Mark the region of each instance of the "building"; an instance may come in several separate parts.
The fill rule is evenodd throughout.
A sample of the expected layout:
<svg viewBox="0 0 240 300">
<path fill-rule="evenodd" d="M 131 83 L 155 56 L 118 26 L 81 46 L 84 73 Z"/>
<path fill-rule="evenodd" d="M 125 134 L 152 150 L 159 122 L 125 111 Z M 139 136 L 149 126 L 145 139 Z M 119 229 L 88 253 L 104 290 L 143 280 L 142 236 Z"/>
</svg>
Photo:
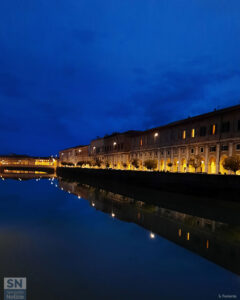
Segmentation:
<svg viewBox="0 0 240 300">
<path fill-rule="evenodd" d="M 160 171 L 179 172 L 199 172 L 213 174 L 226 174 L 230 173 L 223 168 L 223 163 L 226 157 L 236 155 L 240 155 L 240 105 L 219 110 L 193 117 L 144 131 L 130 131 L 123 133 L 117 133 L 97 139 L 93 140 L 89 146 L 85 146 L 85 155 L 78 156 L 75 150 L 77 147 L 71 148 L 60 152 L 60 158 L 65 152 L 69 153 L 69 162 L 76 164 L 77 160 L 95 161 L 97 160 L 101 162 L 101 168 L 108 167 L 116 169 L 146 170 L 145 162 L 151 160 L 156 162 L 156 170 Z M 138 169 L 134 162 L 138 161 Z"/>
<path fill-rule="evenodd" d="M 51 157 L 35 157 L 24 155 L 1 155 L 0 158 L 0 166 L 30 166 L 32 167 L 37 166 L 56 167 L 57 163 L 57 160 Z"/>
<path fill-rule="evenodd" d="M 85 146 L 79 145 L 81 146 L 71 147 L 73 148 L 68 148 L 59 152 L 59 164 L 60 166 L 69 165 L 74 165 L 76 166 L 79 162 L 83 162 L 86 163 L 90 161 L 89 150 L 89 146 Z"/>
</svg>

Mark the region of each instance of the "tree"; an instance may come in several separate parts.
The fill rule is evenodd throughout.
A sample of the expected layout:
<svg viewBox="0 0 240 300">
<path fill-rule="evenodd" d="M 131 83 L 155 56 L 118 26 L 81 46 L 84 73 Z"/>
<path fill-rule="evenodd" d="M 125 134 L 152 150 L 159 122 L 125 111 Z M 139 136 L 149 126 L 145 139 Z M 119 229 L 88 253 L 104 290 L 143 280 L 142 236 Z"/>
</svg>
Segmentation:
<svg viewBox="0 0 240 300">
<path fill-rule="evenodd" d="M 201 167 L 201 163 L 202 164 L 200 155 L 196 155 L 195 157 L 189 159 L 188 164 L 188 165 L 192 166 L 195 170 L 196 173 L 197 169 Z"/>
<path fill-rule="evenodd" d="M 137 170 L 140 166 L 139 160 L 136 158 L 134 160 L 133 158 L 132 164 Z"/>
<path fill-rule="evenodd" d="M 231 156 L 227 158 L 226 158 L 223 163 L 223 165 L 224 169 L 229 170 L 233 172 L 234 172 L 235 175 L 237 171 L 240 170 L 240 160 L 239 156 Z"/>
<path fill-rule="evenodd" d="M 122 163 L 123 168 L 127 168 L 127 163 L 122 162 L 124 163 Z"/>
<path fill-rule="evenodd" d="M 156 169 L 157 167 L 157 161 L 155 160 L 146 160 L 144 163 L 144 165 L 147 169 L 152 170 Z"/>
<path fill-rule="evenodd" d="M 80 161 L 77 163 L 77 167 L 78 166 L 82 167 L 84 163 L 85 165 L 85 162 L 84 161 Z"/>
<path fill-rule="evenodd" d="M 97 158 L 95 158 L 95 159 L 92 163 L 93 166 L 96 166 L 100 168 L 102 164 L 102 163 L 101 159 Z"/>
</svg>

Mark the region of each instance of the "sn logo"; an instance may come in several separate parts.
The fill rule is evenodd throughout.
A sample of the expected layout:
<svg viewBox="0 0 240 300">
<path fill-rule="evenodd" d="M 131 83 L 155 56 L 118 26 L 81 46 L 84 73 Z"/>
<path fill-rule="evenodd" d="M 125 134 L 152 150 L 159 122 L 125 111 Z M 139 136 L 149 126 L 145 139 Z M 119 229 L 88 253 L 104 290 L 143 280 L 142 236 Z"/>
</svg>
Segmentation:
<svg viewBox="0 0 240 300">
<path fill-rule="evenodd" d="M 4 289 L 13 290 L 25 290 L 26 288 L 26 278 L 4 278 Z"/>
</svg>

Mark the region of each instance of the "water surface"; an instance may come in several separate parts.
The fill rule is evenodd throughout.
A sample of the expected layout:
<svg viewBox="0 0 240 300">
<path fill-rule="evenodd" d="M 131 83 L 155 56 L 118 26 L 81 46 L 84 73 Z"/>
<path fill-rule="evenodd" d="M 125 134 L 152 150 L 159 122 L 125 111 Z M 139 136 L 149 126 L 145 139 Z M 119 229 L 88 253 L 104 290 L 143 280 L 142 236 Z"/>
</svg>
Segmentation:
<svg viewBox="0 0 240 300">
<path fill-rule="evenodd" d="M 4 277 L 27 277 L 27 289 L 28 299 L 57 299 L 214 299 L 218 299 L 218 294 L 240 295 L 240 227 L 236 224 L 228 224 L 217 220 L 199 217 L 168 209 L 104 190 L 100 190 L 85 184 L 47 179 L 22 181 L 8 179 L 0 182 L 0 250 L 1 282 Z"/>
</svg>

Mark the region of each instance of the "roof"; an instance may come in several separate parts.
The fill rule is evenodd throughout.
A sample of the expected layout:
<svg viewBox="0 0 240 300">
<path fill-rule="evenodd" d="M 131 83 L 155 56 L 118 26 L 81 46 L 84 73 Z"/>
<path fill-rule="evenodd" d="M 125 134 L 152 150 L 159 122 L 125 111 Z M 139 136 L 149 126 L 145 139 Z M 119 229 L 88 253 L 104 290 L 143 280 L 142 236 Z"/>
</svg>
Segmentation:
<svg viewBox="0 0 240 300">
<path fill-rule="evenodd" d="M 236 105 L 234 106 L 233 106 L 217 110 L 218 109 L 214 109 L 214 111 L 202 114 L 177 121 L 172 122 L 158 127 L 152 128 L 143 132 L 144 133 L 153 132 L 151 131 L 159 130 L 172 127 L 175 126 L 184 124 L 203 119 L 220 115 L 225 113 L 239 110 L 240 112 L 240 105 Z"/>
<path fill-rule="evenodd" d="M 71 147 L 58 151 L 61 152 L 68 151 L 68 150 L 81 148 L 88 147 L 88 145 L 79 145 L 77 146 Z"/>
</svg>

